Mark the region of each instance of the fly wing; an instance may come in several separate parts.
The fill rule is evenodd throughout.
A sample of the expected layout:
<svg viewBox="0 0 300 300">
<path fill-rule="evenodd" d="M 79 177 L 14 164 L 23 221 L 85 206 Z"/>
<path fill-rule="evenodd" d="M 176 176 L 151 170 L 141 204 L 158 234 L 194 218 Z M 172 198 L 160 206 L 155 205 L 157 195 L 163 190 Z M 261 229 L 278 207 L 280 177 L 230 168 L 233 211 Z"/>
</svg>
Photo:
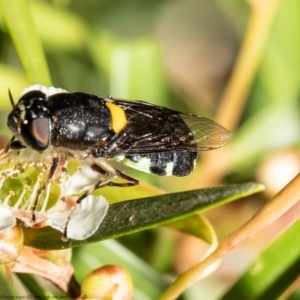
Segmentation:
<svg viewBox="0 0 300 300">
<path fill-rule="evenodd" d="M 186 151 L 195 152 L 213 149 L 221 147 L 227 143 L 231 137 L 231 133 L 222 126 L 211 120 L 203 117 L 190 114 L 186 114 L 163 107 L 140 101 L 131 101 L 111 98 L 104 100 L 110 101 L 124 109 L 128 121 L 126 127 L 113 138 L 106 146 L 107 152 L 102 155 L 105 157 L 113 157 L 119 155 L 149 154 L 156 153 Z"/>
<path fill-rule="evenodd" d="M 223 146 L 228 143 L 232 136 L 232 133 L 230 132 L 222 126 L 215 122 L 211 120 L 204 117 L 194 115 L 186 114 L 180 114 L 180 116 L 185 123 L 186 123 L 188 127 L 191 131 L 194 139 L 188 141 L 186 146 L 190 145 L 192 147 L 196 147 L 198 151 L 209 150 L 218 148 Z"/>
</svg>

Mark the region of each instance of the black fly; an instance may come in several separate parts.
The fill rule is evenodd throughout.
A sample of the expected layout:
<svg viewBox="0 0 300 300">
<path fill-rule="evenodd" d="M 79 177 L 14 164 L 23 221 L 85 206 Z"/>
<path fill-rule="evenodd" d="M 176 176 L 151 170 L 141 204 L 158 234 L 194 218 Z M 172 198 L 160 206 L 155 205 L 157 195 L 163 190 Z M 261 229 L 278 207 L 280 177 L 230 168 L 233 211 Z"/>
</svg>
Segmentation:
<svg viewBox="0 0 300 300">
<path fill-rule="evenodd" d="M 108 161 L 112 159 L 117 160 L 132 168 L 145 172 L 162 176 L 185 176 L 191 173 L 195 166 L 198 151 L 211 150 L 224 146 L 231 137 L 231 133 L 220 125 L 209 119 L 191 114 L 187 114 L 145 102 L 101 97 L 78 92 L 72 93 L 59 89 L 50 88 L 50 94 L 48 88 L 36 85 L 26 89 L 16 104 L 9 92 L 12 110 L 8 117 L 7 125 L 13 131 L 13 137 L 4 152 L 29 148 L 39 152 L 51 149 L 53 153 L 52 165 L 49 172 L 47 181 L 39 190 L 33 208 L 33 220 L 39 196 L 51 180 L 60 161 L 69 156 L 79 160 L 87 160 L 93 169 L 102 174 L 101 180 L 78 198 L 77 203 L 79 203 L 94 190 L 104 186 L 130 186 L 138 184 L 137 180 L 128 176 L 115 168 Z M 113 177 L 123 178 L 124 183 L 116 183 L 109 179 Z"/>
</svg>

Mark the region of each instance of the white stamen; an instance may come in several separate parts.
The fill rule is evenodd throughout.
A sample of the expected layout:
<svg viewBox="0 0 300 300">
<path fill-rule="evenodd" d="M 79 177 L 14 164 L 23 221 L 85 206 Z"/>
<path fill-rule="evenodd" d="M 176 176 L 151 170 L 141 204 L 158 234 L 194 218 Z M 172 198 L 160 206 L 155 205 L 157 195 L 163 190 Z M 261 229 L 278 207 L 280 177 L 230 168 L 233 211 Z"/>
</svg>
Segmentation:
<svg viewBox="0 0 300 300">
<path fill-rule="evenodd" d="M 20 210 L 29 211 L 30 211 L 34 202 L 36 197 L 37 191 L 40 185 L 40 180 L 41 182 L 40 175 L 37 181 L 34 186 L 33 190 L 30 197 L 27 200 L 21 208 Z"/>
<path fill-rule="evenodd" d="M 19 205 L 21 204 L 26 192 L 27 192 L 27 191 L 29 187 L 27 185 L 23 185 L 22 190 L 23 188 L 23 190 L 19 198 L 13 207 L 13 209 L 18 209 Z"/>
<path fill-rule="evenodd" d="M 51 183 L 49 183 L 46 189 L 46 193 L 42 208 L 41 208 L 40 212 L 42 212 L 42 213 L 46 211 L 46 208 L 49 200 L 50 192 Z"/>
<path fill-rule="evenodd" d="M 3 202 L 4 205 L 8 205 L 8 202 L 11 197 L 15 195 L 16 194 L 12 191 L 9 191 L 9 193 L 6 197 Z"/>
<path fill-rule="evenodd" d="M 19 171 L 17 170 L 8 169 L 6 170 L 5 170 L 1 173 L 0 178 L 1 176 L 0 185 L 0 200 L 1 198 L 1 191 L 4 181 L 9 177 L 14 174 L 19 173 Z"/>
<path fill-rule="evenodd" d="M 47 183 L 47 176 L 52 164 L 53 149 L 47 150 L 40 153 L 29 148 L 17 151 L 12 150 L 7 154 L 7 158 L 0 158 L 0 230 L 4 230 L 16 224 L 16 219 L 23 221 L 26 226 L 30 226 L 34 225 L 32 218 L 32 212 L 35 201 L 39 201 L 39 206 L 41 209 L 36 208 L 37 214 L 36 222 L 46 219 L 49 225 L 59 230 L 64 233 L 65 229 L 69 238 L 82 240 L 90 236 L 97 230 L 107 211 L 108 207 L 108 203 L 103 196 L 88 196 L 79 204 L 75 204 L 76 200 L 80 195 L 98 182 L 102 175 L 97 172 L 92 170 L 87 161 L 82 161 L 77 171 L 70 176 L 66 167 L 69 161 L 65 159 L 64 168 L 61 164 L 52 178 Z M 57 201 L 48 209 L 50 200 L 52 200 L 51 188 L 53 188 L 52 182 L 58 184 L 60 188 L 60 192 L 55 192 L 53 196 L 57 196 Z M 21 188 L 20 175 L 24 173 L 29 176 L 32 182 L 29 186 L 24 184 Z M 1 199 L 1 190 L 4 185 L 7 196 Z M 38 195 L 39 189 L 45 184 L 46 188 L 41 195 Z M 7 195 L 7 189 L 17 189 L 17 197 L 12 190 Z M 63 206 L 61 200 L 63 197 L 67 199 Z M 15 178 L 20 178 L 20 180 L 13 181 Z M 110 177 L 105 180 L 112 179 Z"/>
</svg>

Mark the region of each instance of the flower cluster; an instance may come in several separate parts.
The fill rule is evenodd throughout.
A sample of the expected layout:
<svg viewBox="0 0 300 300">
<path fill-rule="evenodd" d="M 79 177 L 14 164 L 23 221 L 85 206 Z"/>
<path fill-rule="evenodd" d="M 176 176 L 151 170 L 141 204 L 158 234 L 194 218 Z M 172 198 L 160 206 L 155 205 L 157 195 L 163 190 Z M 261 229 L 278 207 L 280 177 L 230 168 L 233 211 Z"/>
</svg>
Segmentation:
<svg viewBox="0 0 300 300">
<path fill-rule="evenodd" d="M 81 162 L 76 171 L 71 174 L 68 173 L 68 160 L 64 161 L 58 168 L 54 175 L 54 178 L 48 183 L 46 188 L 39 198 L 36 211 L 32 211 L 37 195 L 38 190 L 47 180 L 52 161 L 52 151 L 50 149 L 41 153 L 28 149 L 18 151 L 10 151 L 0 162 L 0 232 L 12 227 L 17 223 L 16 219 L 20 220 L 27 226 L 33 227 L 50 226 L 62 232 L 65 232 L 67 225 L 67 237 L 72 239 L 81 240 L 85 239 L 92 235 L 98 228 L 103 219 L 106 214 L 108 207 L 108 203 L 104 197 L 88 195 L 80 204 L 76 204 L 79 195 L 96 183 L 101 175 L 91 169 L 89 165 L 85 162 Z M 33 212 L 35 216 L 35 221 L 33 221 Z"/>
</svg>

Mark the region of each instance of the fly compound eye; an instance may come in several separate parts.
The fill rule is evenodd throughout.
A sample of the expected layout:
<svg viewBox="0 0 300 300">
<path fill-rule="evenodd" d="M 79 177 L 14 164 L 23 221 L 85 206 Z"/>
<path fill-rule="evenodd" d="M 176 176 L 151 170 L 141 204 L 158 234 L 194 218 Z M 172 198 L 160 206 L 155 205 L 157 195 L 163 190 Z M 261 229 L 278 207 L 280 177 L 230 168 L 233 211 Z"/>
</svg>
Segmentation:
<svg viewBox="0 0 300 300">
<path fill-rule="evenodd" d="M 48 118 L 38 118 L 28 121 L 26 120 L 22 123 L 20 133 L 21 136 L 23 141 L 26 145 L 26 146 L 31 148 L 37 151 L 41 151 L 46 149 L 48 146 L 50 142 L 51 137 L 50 124 L 50 119 Z"/>
</svg>

